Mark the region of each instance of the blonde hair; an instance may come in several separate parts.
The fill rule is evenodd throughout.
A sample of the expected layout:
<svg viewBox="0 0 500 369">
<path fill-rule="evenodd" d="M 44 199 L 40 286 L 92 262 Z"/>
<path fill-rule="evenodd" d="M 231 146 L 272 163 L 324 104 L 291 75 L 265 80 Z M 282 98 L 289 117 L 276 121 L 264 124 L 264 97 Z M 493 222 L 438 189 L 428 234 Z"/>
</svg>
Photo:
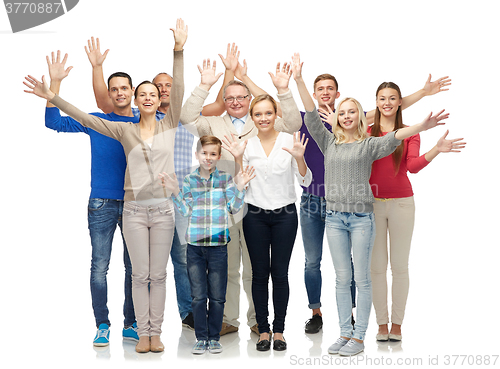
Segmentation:
<svg viewBox="0 0 500 369">
<path fill-rule="evenodd" d="M 354 137 L 356 141 L 360 142 L 369 137 L 367 130 L 368 124 L 362 107 L 360 103 L 356 99 L 347 97 L 349 98 L 345 98 L 339 103 L 335 112 L 334 119 L 335 124 L 332 127 L 332 132 L 336 138 L 336 144 L 341 144 L 346 142 L 347 138 L 344 132 L 344 130 L 340 125 L 338 119 L 339 110 L 342 104 L 347 101 L 352 101 L 356 106 L 358 110 L 359 115 L 359 119 L 356 133 Z"/>
</svg>

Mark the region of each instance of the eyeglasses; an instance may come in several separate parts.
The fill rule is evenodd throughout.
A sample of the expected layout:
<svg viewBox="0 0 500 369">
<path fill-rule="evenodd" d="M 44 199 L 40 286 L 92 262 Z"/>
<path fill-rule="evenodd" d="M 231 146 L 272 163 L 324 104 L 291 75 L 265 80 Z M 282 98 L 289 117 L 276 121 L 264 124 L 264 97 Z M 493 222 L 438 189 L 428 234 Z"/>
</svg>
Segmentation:
<svg viewBox="0 0 500 369">
<path fill-rule="evenodd" d="M 250 95 L 244 95 L 246 96 L 242 96 L 232 97 L 224 98 L 224 101 L 228 103 L 232 103 L 236 100 L 237 102 L 241 102 Z"/>
</svg>

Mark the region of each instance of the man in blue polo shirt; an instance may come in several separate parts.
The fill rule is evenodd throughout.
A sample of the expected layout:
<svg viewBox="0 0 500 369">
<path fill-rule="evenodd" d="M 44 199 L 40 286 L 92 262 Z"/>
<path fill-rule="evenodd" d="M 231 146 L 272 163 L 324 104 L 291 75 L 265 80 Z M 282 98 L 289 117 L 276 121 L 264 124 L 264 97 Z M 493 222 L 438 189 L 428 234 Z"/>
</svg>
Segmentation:
<svg viewBox="0 0 500 369">
<path fill-rule="evenodd" d="M 88 207 L 88 223 L 92 249 L 92 255 L 90 281 L 93 310 L 98 330 L 93 342 L 94 346 L 107 346 L 109 342 L 109 328 L 111 324 L 108 317 L 107 298 L 107 281 L 106 277 L 110 260 L 113 237 L 117 226 L 122 227 L 122 216 L 126 160 L 122 145 L 118 141 L 100 134 L 83 126 L 78 122 L 70 117 L 61 117 L 59 109 L 47 102 L 45 121 L 46 127 L 61 132 L 81 132 L 89 135 L 91 146 L 91 191 Z M 128 74 L 119 72 L 110 76 L 108 80 L 108 93 L 115 109 L 110 114 L 91 113 L 108 120 L 139 123 L 139 119 L 134 116 L 131 109 L 131 103 L 133 92 L 132 81 Z M 125 280 L 124 327 L 122 333 L 125 340 L 138 341 L 131 288 L 132 282 L 131 276 L 132 267 L 124 239 L 124 248 Z M 56 58 L 52 52 L 52 58 L 47 57 L 51 82 L 50 88 L 54 93 L 58 93 L 61 81 L 67 76 L 72 67 L 65 69 L 67 54 L 61 62 L 59 50 Z"/>
</svg>

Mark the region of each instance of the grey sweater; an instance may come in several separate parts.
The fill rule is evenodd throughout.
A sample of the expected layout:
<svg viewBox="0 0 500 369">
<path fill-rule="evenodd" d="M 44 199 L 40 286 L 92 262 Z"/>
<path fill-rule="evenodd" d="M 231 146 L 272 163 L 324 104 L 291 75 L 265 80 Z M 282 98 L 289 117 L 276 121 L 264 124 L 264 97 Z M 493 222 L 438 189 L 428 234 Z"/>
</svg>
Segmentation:
<svg viewBox="0 0 500 369">
<path fill-rule="evenodd" d="M 373 162 L 392 153 L 402 141 L 395 138 L 395 131 L 381 137 L 369 137 L 360 142 L 335 144 L 336 137 L 322 124 L 319 113 L 315 110 L 311 112 L 306 112 L 304 121 L 311 135 L 324 155 L 325 165 L 325 197 L 327 201 L 327 210 L 357 213 L 372 212 L 374 199 L 369 182 Z"/>
</svg>

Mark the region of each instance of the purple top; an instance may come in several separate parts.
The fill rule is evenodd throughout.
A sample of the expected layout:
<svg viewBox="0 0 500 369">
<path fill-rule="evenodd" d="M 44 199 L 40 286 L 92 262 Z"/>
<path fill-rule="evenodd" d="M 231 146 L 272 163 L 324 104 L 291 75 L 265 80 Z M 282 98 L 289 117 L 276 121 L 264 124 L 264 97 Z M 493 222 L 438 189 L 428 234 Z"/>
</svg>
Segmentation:
<svg viewBox="0 0 500 369">
<path fill-rule="evenodd" d="M 324 171 L 325 173 L 324 162 L 324 156 L 314 139 L 311 136 L 304 122 L 304 118 L 305 112 L 300 111 L 303 123 L 300 130 L 301 134 L 305 134 L 305 137 L 309 139 L 306 150 L 305 151 L 304 158 L 312 174 L 313 179 L 311 183 L 308 187 L 302 187 L 304 191 L 313 195 L 321 197 L 325 197 Z M 330 124 L 323 122 L 326 128 L 331 132 L 333 127 Z"/>
</svg>

